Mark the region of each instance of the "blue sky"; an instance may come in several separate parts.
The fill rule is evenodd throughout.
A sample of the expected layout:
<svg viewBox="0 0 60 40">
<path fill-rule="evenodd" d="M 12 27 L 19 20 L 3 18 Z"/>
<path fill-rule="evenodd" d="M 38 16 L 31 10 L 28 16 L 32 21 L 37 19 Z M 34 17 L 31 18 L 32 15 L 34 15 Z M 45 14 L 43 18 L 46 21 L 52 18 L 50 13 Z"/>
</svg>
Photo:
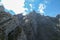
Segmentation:
<svg viewBox="0 0 60 40">
<path fill-rule="evenodd" d="M 60 0 L 52 0 L 48 3 L 50 4 L 47 4 L 47 6 L 45 10 L 45 14 L 52 16 L 57 16 L 55 15 L 60 14 Z"/>
<path fill-rule="evenodd" d="M 32 12 L 30 11 L 34 10 L 41 14 L 42 15 L 55 16 L 58 14 L 60 14 L 60 0 L 2 0 L 2 2 L 5 8 L 9 10 L 13 10 L 15 13 L 16 14 L 23 13 L 25 15 L 27 13 Z"/>
</svg>

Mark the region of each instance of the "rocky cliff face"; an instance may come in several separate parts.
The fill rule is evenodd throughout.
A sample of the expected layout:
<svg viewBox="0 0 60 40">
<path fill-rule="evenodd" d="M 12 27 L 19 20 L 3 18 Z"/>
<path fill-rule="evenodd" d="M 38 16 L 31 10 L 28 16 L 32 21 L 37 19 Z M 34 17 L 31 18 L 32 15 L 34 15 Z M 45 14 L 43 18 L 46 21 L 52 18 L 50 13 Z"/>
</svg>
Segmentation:
<svg viewBox="0 0 60 40">
<path fill-rule="evenodd" d="M 35 12 L 34 10 L 33 12 L 30 12 L 28 15 L 24 16 L 23 16 L 20 18 L 19 19 L 21 23 L 19 24 L 23 26 L 22 27 L 27 37 L 27 40 L 60 40 L 60 31 L 58 27 L 60 27 L 56 25 L 59 24 L 60 20 L 59 22 L 60 16 L 60 15 L 57 15 L 57 17 L 52 17 L 40 15 L 40 14 Z M 22 21 L 21 22 L 21 20 L 22 20 Z"/>
<path fill-rule="evenodd" d="M 14 16 L 16 15 L 12 16 L 9 12 L 5 12 L 4 9 L 3 5 L 0 5 L 0 40 L 27 40 L 26 37 L 26 36 L 22 28 L 19 24 L 20 22 L 19 23 L 18 17 Z"/>
<path fill-rule="evenodd" d="M 18 19 L 16 16 L 12 16 L 12 15 L 6 12 L 2 11 L 2 14 L 0 11 L 0 40 L 26 40 L 26 36 L 22 28 L 20 27 Z"/>
<path fill-rule="evenodd" d="M 40 14 L 35 12 L 36 11 L 31 12 L 25 16 L 24 16 L 21 14 L 12 16 L 12 15 L 4 11 L 0 11 L 0 40 L 60 40 L 60 15 L 55 16 L 57 17 L 52 17 L 41 15 Z"/>
</svg>

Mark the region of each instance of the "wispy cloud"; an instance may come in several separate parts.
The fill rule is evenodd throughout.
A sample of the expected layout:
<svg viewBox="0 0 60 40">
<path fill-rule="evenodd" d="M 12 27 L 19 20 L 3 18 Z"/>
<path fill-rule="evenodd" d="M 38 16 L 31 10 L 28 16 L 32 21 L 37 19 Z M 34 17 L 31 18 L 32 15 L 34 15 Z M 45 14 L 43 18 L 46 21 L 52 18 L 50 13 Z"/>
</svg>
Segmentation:
<svg viewBox="0 0 60 40">
<path fill-rule="evenodd" d="M 33 9 L 33 5 L 31 4 L 29 4 L 31 8 L 30 9 L 31 12 Z"/>
<path fill-rule="evenodd" d="M 46 7 L 46 5 L 41 3 L 40 5 L 39 3 L 39 9 L 38 10 L 41 14 L 45 13 L 44 10 Z"/>
<path fill-rule="evenodd" d="M 32 4 L 29 4 L 31 8 L 32 8 Z"/>
<path fill-rule="evenodd" d="M 39 5 L 39 9 L 38 10 L 41 15 L 43 15 L 45 13 L 46 5 L 48 2 L 47 0 L 44 0 L 44 3 L 40 3 Z"/>
</svg>

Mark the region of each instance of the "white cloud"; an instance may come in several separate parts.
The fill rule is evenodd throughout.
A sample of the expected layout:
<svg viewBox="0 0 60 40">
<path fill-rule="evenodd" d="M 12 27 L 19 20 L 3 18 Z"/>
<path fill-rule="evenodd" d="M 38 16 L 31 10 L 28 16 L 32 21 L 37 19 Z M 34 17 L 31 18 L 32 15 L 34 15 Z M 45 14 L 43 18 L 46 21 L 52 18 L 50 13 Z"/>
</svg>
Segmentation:
<svg viewBox="0 0 60 40">
<path fill-rule="evenodd" d="M 39 3 L 39 7 L 38 11 L 43 15 L 44 12 L 45 14 L 44 10 L 46 7 L 46 5 L 41 3 L 40 5 Z"/>
<path fill-rule="evenodd" d="M 29 4 L 31 8 L 30 11 L 34 10 L 33 9 L 33 8 L 32 4 Z"/>
<path fill-rule="evenodd" d="M 32 4 L 29 4 L 31 8 L 32 8 Z"/>
<path fill-rule="evenodd" d="M 47 0 L 42 1 L 45 3 L 40 3 L 39 5 L 39 9 L 38 10 L 42 16 L 45 12 L 45 10 L 48 3 L 48 0 Z"/>
<path fill-rule="evenodd" d="M 2 2 L 6 9 L 12 10 L 17 14 L 24 12 L 24 11 L 28 9 L 24 8 L 24 4 L 25 0 L 2 0 Z"/>
</svg>

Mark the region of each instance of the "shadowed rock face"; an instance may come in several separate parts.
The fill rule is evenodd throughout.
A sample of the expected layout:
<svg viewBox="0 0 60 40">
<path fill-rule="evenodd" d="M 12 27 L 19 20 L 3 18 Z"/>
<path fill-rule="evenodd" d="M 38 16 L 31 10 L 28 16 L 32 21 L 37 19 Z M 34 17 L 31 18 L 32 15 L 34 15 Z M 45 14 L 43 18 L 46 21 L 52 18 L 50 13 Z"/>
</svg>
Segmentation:
<svg viewBox="0 0 60 40">
<path fill-rule="evenodd" d="M 60 40 L 60 33 L 59 35 L 60 32 L 57 26 L 58 20 L 57 18 L 60 16 L 56 17 L 52 17 L 40 15 L 40 14 L 35 12 L 34 10 L 33 12 L 31 12 L 27 15 L 23 17 L 19 18 L 19 20 L 23 20 L 24 21 L 19 21 L 22 23 L 20 23 L 22 26 L 25 33 L 27 37 L 27 40 Z M 21 18 L 22 18 L 23 19 L 21 19 Z"/>
</svg>

